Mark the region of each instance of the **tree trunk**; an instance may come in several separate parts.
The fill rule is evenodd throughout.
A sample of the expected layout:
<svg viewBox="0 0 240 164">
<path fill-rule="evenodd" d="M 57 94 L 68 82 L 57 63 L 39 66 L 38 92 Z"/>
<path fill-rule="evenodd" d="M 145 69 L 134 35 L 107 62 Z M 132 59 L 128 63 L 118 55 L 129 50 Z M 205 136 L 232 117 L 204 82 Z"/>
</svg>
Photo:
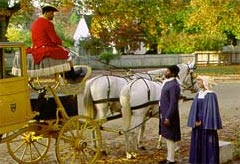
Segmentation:
<svg viewBox="0 0 240 164">
<path fill-rule="evenodd" d="M 8 23 L 9 25 L 10 16 L 8 16 L 0 15 L 0 42 L 8 41 L 7 40 L 6 35 L 7 31 Z"/>
<path fill-rule="evenodd" d="M 8 4 L 9 0 L 1 0 L 0 3 L 0 42 L 8 41 L 7 40 L 6 35 L 9 22 L 12 15 L 16 12 L 21 9 L 20 2 L 13 4 L 15 5 L 11 7 L 10 8 Z"/>
<path fill-rule="evenodd" d="M 10 18 L 12 14 L 8 7 L 8 0 L 1 0 L 0 5 L 0 42 L 7 41 L 7 39 L 5 35 L 6 35 L 7 29 L 9 22 Z"/>
</svg>

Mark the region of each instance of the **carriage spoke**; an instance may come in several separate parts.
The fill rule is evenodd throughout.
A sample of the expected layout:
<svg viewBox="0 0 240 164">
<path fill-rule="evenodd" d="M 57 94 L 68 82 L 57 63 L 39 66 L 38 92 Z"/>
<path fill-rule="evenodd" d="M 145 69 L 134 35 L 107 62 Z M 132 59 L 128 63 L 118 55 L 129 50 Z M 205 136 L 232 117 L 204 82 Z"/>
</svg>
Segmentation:
<svg viewBox="0 0 240 164">
<path fill-rule="evenodd" d="M 17 136 L 11 140 L 7 142 L 7 147 L 11 156 L 15 160 L 19 163 L 35 163 L 42 159 L 46 154 L 49 148 L 50 144 L 50 139 L 48 138 L 44 138 L 41 136 L 37 136 L 35 132 L 33 131 L 27 131 L 22 134 Z"/>
</svg>

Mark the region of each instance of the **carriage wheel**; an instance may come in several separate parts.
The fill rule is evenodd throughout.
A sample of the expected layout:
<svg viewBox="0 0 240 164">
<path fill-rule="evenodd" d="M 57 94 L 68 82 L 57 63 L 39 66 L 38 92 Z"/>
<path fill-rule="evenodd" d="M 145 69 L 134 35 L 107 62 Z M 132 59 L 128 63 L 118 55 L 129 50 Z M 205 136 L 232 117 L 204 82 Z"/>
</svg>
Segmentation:
<svg viewBox="0 0 240 164">
<path fill-rule="evenodd" d="M 60 131 L 59 135 L 56 142 L 56 153 L 57 159 L 59 163 L 64 163 L 64 164 L 68 163 L 89 164 L 93 163 L 99 158 L 102 145 L 101 138 L 101 134 L 100 127 L 97 121 L 95 121 L 87 117 L 83 116 L 75 116 L 66 122 Z"/>
<path fill-rule="evenodd" d="M 12 158 L 19 163 L 27 164 L 31 163 L 35 163 L 43 159 L 48 151 L 50 146 L 50 138 L 44 138 L 43 136 L 39 135 L 37 135 L 35 131 L 30 131 L 29 129 L 29 131 L 22 133 L 14 138 L 8 141 L 7 144 L 8 151 Z"/>
</svg>

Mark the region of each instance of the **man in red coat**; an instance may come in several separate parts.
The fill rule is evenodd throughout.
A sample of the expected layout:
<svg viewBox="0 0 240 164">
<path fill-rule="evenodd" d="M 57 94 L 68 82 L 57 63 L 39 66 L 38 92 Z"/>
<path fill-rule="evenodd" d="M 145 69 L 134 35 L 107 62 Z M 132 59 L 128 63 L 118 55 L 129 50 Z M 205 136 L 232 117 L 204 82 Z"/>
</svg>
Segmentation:
<svg viewBox="0 0 240 164">
<path fill-rule="evenodd" d="M 74 72 L 73 65 L 73 64 L 69 57 L 69 51 L 66 49 L 62 47 L 62 40 L 57 34 L 54 28 L 54 23 L 53 25 L 52 21 L 54 17 L 54 12 L 56 12 L 59 10 L 54 6 L 49 4 L 45 4 L 42 8 L 42 15 L 39 16 L 33 23 L 31 27 L 32 41 L 33 44 L 31 49 L 27 52 L 31 53 L 34 60 L 34 69 L 39 68 L 37 69 L 41 70 L 45 69 L 43 74 L 39 70 L 38 76 L 49 74 L 56 73 L 60 73 L 65 71 L 69 71 L 67 73 L 68 77 L 75 80 L 77 77 L 79 73 Z"/>
<path fill-rule="evenodd" d="M 54 59 L 68 59 L 68 56 L 69 52 L 65 49 L 62 46 L 62 41 L 55 31 L 54 26 L 52 22 L 54 16 L 54 12 L 59 11 L 53 6 L 47 5 L 42 8 L 42 15 L 37 18 L 33 23 L 31 27 L 32 40 L 33 44 L 32 49 L 32 54 L 34 59 L 34 63 L 37 64 L 45 57 L 50 57 Z"/>
</svg>

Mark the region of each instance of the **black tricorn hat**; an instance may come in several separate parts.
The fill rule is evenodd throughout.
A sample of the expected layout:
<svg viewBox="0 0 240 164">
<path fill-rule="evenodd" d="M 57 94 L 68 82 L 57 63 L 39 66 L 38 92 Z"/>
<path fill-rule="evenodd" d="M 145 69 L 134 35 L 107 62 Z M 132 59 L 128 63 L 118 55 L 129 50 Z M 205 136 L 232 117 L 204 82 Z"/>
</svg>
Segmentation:
<svg viewBox="0 0 240 164">
<path fill-rule="evenodd" d="M 176 65 L 172 65 L 167 68 L 171 71 L 169 72 L 173 73 L 177 78 L 179 71 L 180 71 L 178 66 Z"/>
<path fill-rule="evenodd" d="M 45 12 L 51 11 L 58 12 L 58 9 L 53 5 L 46 3 L 44 3 L 41 8 L 42 8 L 42 12 L 44 13 Z"/>
</svg>

